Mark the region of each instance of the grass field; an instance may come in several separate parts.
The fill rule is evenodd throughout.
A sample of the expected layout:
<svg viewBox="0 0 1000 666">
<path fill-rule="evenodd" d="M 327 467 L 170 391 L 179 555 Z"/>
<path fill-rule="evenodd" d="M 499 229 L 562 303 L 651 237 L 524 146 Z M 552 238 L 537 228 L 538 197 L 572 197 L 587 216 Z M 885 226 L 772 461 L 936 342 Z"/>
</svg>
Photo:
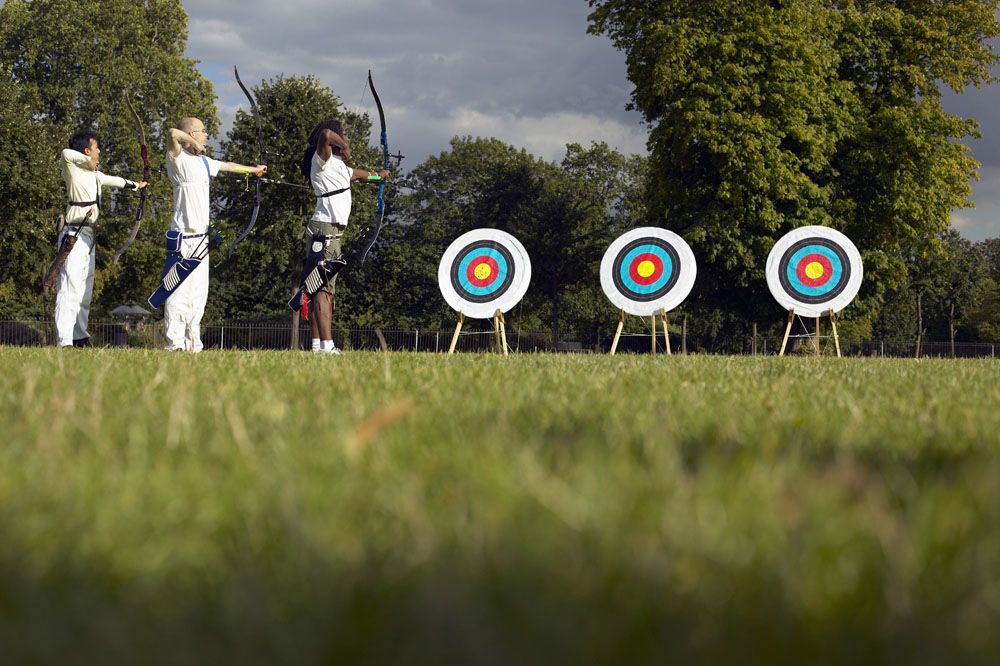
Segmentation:
<svg viewBox="0 0 1000 666">
<path fill-rule="evenodd" d="M 175 354 L 124 349 L 71 350 L 0 348 L 0 659 L 8 663 L 485 663 L 996 664 L 1000 643 L 1000 362 L 698 357 L 495 356 L 355 353 L 332 359 L 291 352 Z"/>
</svg>

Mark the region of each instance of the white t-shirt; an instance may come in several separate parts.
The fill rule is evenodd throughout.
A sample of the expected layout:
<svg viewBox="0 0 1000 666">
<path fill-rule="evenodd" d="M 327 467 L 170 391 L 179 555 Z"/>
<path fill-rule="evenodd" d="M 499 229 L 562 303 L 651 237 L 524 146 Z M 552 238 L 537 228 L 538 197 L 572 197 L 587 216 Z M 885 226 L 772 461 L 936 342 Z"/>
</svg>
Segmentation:
<svg viewBox="0 0 1000 666">
<path fill-rule="evenodd" d="M 166 162 L 167 174 L 173 186 L 173 216 L 170 228 L 186 234 L 198 234 L 206 232 L 210 222 L 210 179 L 219 173 L 222 163 L 203 155 L 193 155 L 182 149 L 180 153 L 175 157 L 168 152 Z"/>
<path fill-rule="evenodd" d="M 62 150 L 62 171 L 69 202 L 85 202 L 98 200 L 101 187 L 108 186 L 122 188 L 127 184 L 136 184 L 131 181 L 115 176 L 110 176 L 98 171 L 89 170 L 90 158 L 81 152 L 67 148 Z M 68 205 L 65 217 L 66 223 L 74 223 L 82 221 L 86 216 L 87 210 L 94 209 L 89 222 L 94 223 L 99 218 L 99 207 L 97 203 L 87 206 L 80 206 Z"/>
<path fill-rule="evenodd" d="M 340 157 L 333 156 L 325 162 L 320 158 L 318 154 L 314 153 L 312 161 L 310 182 L 317 197 L 316 208 L 311 220 L 346 226 L 351 211 L 352 201 L 350 188 L 351 184 L 352 169 L 346 165 Z M 344 189 L 345 187 L 345 192 L 327 197 L 318 197 L 324 193 Z"/>
</svg>

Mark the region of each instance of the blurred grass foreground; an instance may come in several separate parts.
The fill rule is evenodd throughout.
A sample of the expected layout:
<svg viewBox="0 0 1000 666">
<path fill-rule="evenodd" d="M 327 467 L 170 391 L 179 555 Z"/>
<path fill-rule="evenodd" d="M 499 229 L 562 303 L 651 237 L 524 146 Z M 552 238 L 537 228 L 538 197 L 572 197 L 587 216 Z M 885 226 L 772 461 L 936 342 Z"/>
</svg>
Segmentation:
<svg viewBox="0 0 1000 666">
<path fill-rule="evenodd" d="M 0 659 L 5 663 L 142 663 L 823 664 L 997 664 L 1000 658 L 1000 362 L 990 361 L 539 355 L 498 356 L 353 353 L 335 359 L 290 352 L 175 354 L 129 349 L 75 350 L 0 348 Z"/>
</svg>

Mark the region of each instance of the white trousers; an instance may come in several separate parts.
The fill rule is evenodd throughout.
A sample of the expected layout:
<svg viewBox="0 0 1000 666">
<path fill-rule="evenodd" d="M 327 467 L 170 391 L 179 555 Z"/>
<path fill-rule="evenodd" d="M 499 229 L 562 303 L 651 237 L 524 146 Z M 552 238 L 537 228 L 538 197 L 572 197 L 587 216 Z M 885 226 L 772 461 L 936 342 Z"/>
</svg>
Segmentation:
<svg viewBox="0 0 1000 666">
<path fill-rule="evenodd" d="M 92 228 L 81 232 L 58 277 L 54 314 L 59 346 L 72 346 L 74 340 L 89 338 L 88 326 L 89 315 L 94 283 L 96 253 L 94 251 L 95 239 Z M 57 246 L 61 244 L 63 236 L 69 232 L 68 227 L 60 235 Z"/>
<path fill-rule="evenodd" d="M 194 238 L 181 240 L 181 252 L 183 257 L 190 257 L 195 252 L 205 255 L 201 263 L 182 283 L 166 301 L 164 305 L 164 320 L 169 350 L 184 350 L 199 353 L 203 348 L 200 333 L 200 324 L 207 300 L 209 285 L 209 255 L 204 250 L 206 238 Z"/>
</svg>

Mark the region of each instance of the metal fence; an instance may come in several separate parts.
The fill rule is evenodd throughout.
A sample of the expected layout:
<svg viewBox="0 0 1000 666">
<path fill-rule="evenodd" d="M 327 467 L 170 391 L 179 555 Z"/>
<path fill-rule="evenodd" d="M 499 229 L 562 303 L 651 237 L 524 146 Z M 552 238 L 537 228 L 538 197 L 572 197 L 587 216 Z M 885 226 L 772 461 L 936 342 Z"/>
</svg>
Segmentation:
<svg viewBox="0 0 1000 666">
<path fill-rule="evenodd" d="M 447 353 L 454 329 L 440 329 L 335 328 L 332 335 L 337 346 L 346 350 L 387 350 Z M 289 322 L 246 321 L 209 323 L 202 326 L 202 339 L 207 349 L 289 349 L 293 347 L 293 332 Z M 138 321 L 92 321 L 89 326 L 92 346 L 162 348 L 166 346 L 162 322 Z M 514 352 L 553 352 L 608 353 L 612 335 L 593 345 L 572 338 L 556 339 L 547 331 L 524 331 L 514 328 L 507 331 L 508 347 Z M 22 346 L 55 346 L 56 336 L 53 320 L 0 320 L 0 344 Z M 920 343 L 919 357 L 996 358 L 1000 343 L 942 342 L 933 341 Z M 842 344 L 842 353 L 847 356 L 916 358 L 918 354 L 915 342 L 876 341 Z M 496 341 L 489 322 L 482 322 L 482 328 L 465 327 L 459 337 L 455 351 L 478 353 L 496 351 Z M 647 354 L 653 352 L 649 333 L 622 334 L 617 349 L 618 353 Z M 747 355 L 772 355 L 778 352 L 778 341 L 759 336 L 755 339 L 748 338 L 742 352 Z M 813 338 L 803 337 L 789 342 L 788 354 L 815 354 Z M 297 349 L 308 349 L 312 342 L 308 322 L 299 322 Z M 682 336 L 670 333 L 671 349 L 674 354 L 687 352 Z M 831 340 L 823 340 L 823 355 L 832 355 L 834 351 Z M 661 333 L 656 342 L 656 353 L 665 353 L 665 346 Z M 691 347 L 691 352 L 710 353 L 714 350 Z"/>
<path fill-rule="evenodd" d="M 288 322 L 226 322 L 202 324 L 201 337 L 206 349 L 308 349 L 311 344 L 311 332 L 308 322 L 299 322 L 297 346 L 293 344 L 293 329 Z M 454 330 L 434 330 L 374 328 L 352 329 L 334 327 L 333 334 L 335 345 L 346 350 L 370 350 L 448 352 Z M 100 347 L 109 346 L 147 348 L 164 348 L 166 343 L 162 322 L 134 321 L 91 321 L 88 327 L 91 335 L 90 345 Z M 53 320 L 0 320 L 0 344 L 20 346 L 53 346 L 58 342 Z M 552 351 L 564 345 L 553 344 L 549 333 L 511 329 L 506 332 L 509 350 L 523 352 Z M 479 330 L 468 328 L 460 334 L 455 351 L 468 352 L 487 352 L 497 349 L 493 329 Z M 582 346 L 576 343 L 577 350 L 582 351 Z"/>
</svg>

